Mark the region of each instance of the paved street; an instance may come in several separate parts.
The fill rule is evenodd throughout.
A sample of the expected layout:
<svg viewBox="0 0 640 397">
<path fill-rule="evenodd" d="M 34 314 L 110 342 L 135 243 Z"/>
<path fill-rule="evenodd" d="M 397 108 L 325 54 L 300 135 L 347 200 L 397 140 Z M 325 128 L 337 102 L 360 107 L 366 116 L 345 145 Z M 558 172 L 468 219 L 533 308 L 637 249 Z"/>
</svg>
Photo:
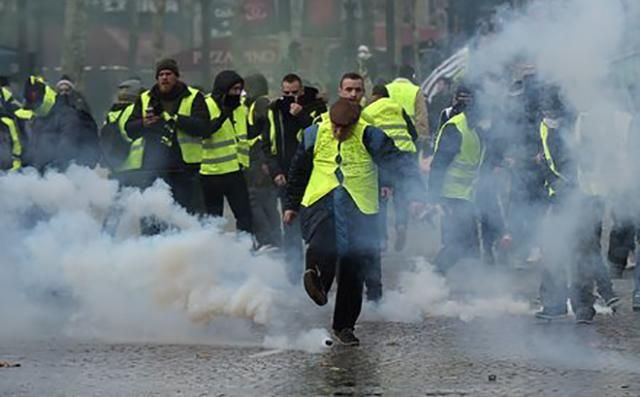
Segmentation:
<svg viewBox="0 0 640 397">
<path fill-rule="evenodd" d="M 264 331 L 258 326 L 245 335 L 226 342 L 187 344 L 156 343 L 116 344 L 64 338 L 35 342 L 16 339 L 0 341 L 0 359 L 20 363 L 22 367 L 0 369 L 0 396 L 300 396 L 304 395 L 339 396 L 639 396 L 640 390 L 640 315 L 630 312 L 631 281 L 623 279 L 615 284 L 623 296 L 624 304 L 617 314 L 600 314 L 592 326 L 577 325 L 570 319 L 552 323 L 541 323 L 529 314 L 489 316 L 481 316 L 463 321 L 457 316 L 430 316 L 420 322 L 404 323 L 376 320 L 367 307 L 357 332 L 363 344 L 356 348 L 334 347 L 318 353 L 263 347 Z M 535 297 L 535 278 L 533 272 L 500 271 L 505 274 L 503 281 L 521 292 L 520 297 L 528 299 Z M 314 316 L 310 326 L 326 327 L 330 313 L 325 310 L 322 316 Z M 388 273 L 384 279 L 393 280 Z"/>
</svg>

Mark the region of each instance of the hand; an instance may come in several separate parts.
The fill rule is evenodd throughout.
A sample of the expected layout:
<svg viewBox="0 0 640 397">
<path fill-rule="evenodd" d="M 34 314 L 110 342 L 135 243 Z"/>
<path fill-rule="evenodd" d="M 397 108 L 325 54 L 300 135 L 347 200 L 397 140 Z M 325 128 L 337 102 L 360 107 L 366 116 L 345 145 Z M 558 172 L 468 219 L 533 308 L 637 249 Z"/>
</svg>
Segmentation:
<svg viewBox="0 0 640 397">
<path fill-rule="evenodd" d="M 506 234 L 504 235 L 503 235 L 498 244 L 500 248 L 504 250 L 509 249 L 512 243 L 512 237 L 510 234 Z"/>
<path fill-rule="evenodd" d="M 433 156 L 428 156 L 428 157 L 420 159 L 420 164 L 419 164 L 421 172 L 424 174 L 428 174 L 429 173 L 431 169 L 431 165 L 433 158 Z"/>
<path fill-rule="evenodd" d="M 388 187 L 381 187 L 380 191 L 380 195 L 382 199 L 387 200 L 392 197 L 393 192 L 392 188 Z"/>
<path fill-rule="evenodd" d="M 297 103 L 292 103 L 290 106 L 289 113 L 294 116 L 296 116 L 302 111 L 303 107 Z"/>
<path fill-rule="evenodd" d="M 292 210 L 285 210 L 283 217 L 283 223 L 287 225 L 291 225 L 296 218 L 297 216 L 297 212 Z"/>
<path fill-rule="evenodd" d="M 287 182 L 286 178 L 284 174 L 279 174 L 274 178 L 274 182 L 277 186 L 281 187 L 286 185 Z"/>
<path fill-rule="evenodd" d="M 161 120 L 160 117 L 152 114 L 148 114 L 143 120 L 143 125 L 146 127 L 150 126 L 157 123 Z"/>
</svg>

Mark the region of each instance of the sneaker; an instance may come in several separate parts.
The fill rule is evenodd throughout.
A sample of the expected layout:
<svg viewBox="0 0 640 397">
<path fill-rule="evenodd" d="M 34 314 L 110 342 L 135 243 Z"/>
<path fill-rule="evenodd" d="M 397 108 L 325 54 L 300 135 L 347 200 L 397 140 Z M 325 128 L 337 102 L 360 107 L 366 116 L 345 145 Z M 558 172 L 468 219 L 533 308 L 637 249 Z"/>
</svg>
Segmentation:
<svg viewBox="0 0 640 397">
<path fill-rule="evenodd" d="M 550 309 L 544 308 L 534 314 L 536 318 L 549 321 L 561 319 L 567 317 L 568 313 L 566 308 L 562 309 Z"/>
<path fill-rule="evenodd" d="M 335 340 L 339 343 L 343 345 L 350 346 L 358 346 L 360 343 L 359 339 L 355 335 L 352 329 L 346 328 L 339 331 L 334 330 L 333 335 L 334 333 Z"/>
<path fill-rule="evenodd" d="M 401 226 L 396 228 L 396 236 L 394 248 L 396 252 L 399 252 L 403 250 L 406 244 L 407 228 Z"/>
<path fill-rule="evenodd" d="M 614 309 L 620 305 L 621 301 L 619 297 L 618 296 L 614 296 L 605 301 L 606 306 L 610 308 Z"/>
<path fill-rule="evenodd" d="M 596 313 L 595 309 L 592 307 L 587 307 L 589 308 L 584 308 L 576 310 L 576 322 L 579 324 L 590 324 L 592 323 Z"/>
<path fill-rule="evenodd" d="M 316 268 L 311 268 L 306 270 L 303 276 L 303 281 L 305 290 L 310 298 L 314 301 L 317 305 L 322 306 L 326 304 L 328 300 L 320 276 L 319 271 L 316 266 Z"/>
<path fill-rule="evenodd" d="M 633 295 L 632 302 L 632 308 L 634 312 L 640 312 L 640 293 L 636 293 Z"/>
</svg>

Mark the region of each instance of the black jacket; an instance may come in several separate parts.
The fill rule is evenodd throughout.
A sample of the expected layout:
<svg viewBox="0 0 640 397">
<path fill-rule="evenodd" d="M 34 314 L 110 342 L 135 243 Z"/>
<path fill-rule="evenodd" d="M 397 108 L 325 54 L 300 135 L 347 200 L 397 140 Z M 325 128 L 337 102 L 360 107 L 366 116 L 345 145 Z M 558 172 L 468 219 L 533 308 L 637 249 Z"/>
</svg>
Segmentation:
<svg viewBox="0 0 640 397">
<path fill-rule="evenodd" d="M 91 115 L 74 107 L 69 96 L 58 95 L 54 105 L 46 115 L 35 117 L 30 123 L 28 130 L 30 134 L 24 156 L 24 164 L 33 166 L 40 170 L 51 167 L 64 170 L 73 162 L 80 165 L 95 166 L 100 158 L 100 151 L 98 139 L 98 130 L 97 125 Z"/>
<path fill-rule="evenodd" d="M 276 154 L 272 153 L 272 145 L 269 127 L 263 131 L 263 149 L 268 160 L 268 164 L 272 179 L 278 175 L 282 174 L 286 175 L 290 167 L 292 159 L 300 143 L 298 139 L 300 132 L 312 124 L 315 117 L 327 111 L 326 104 L 317 96 L 318 92 L 315 88 L 309 87 L 305 87 L 304 95 L 298 98 L 298 103 L 303 106 L 303 110 L 296 116 L 289 114 L 289 105 L 284 98 L 280 98 L 271 104 L 270 109 L 273 111 L 275 127 L 275 134 L 276 140 L 275 144 Z"/>
<path fill-rule="evenodd" d="M 205 137 L 209 130 L 209 113 L 202 93 L 197 93 L 193 103 L 191 116 L 178 116 L 175 125 L 170 125 L 162 120 L 154 125 L 145 127 L 142 121 L 147 110 L 142 108 L 142 102 L 140 97 L 136 102 L 132 113 L 125 127 L 128 135 L 133 140 L 143 137 L 145 141 L 143 163 L 143 169 L 148 170 L 181 171 L 190 167 L 183 161 L 177 138 L 177 128 L 196 137 Z M 181 101 L 190 94 L 187 86 L 179 81 L 172 91 L 166 94 L 160 93 L 158 86 L 154 85 L 150 91 L 151 99 L 149 104 L 154 110 L 154 114 L 159 115 L 164 111 L 172 115 L 177 113 Z"/>
</svg>

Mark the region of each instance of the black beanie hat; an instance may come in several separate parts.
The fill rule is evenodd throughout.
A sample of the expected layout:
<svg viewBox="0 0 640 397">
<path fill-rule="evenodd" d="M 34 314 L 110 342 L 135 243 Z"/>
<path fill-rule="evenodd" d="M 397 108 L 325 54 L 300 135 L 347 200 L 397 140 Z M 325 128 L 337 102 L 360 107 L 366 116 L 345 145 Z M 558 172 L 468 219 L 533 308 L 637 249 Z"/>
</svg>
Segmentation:
<svg viewBox="0 0 640 397">
<path fill-rule="evenodd" d="M 169 70 L 176 74 L 176 76 L 180 76 L 177 62 L 173 59 L 171 59 L 167 58 L 162 60 L 157 63 L 156 68 L 156 76 L 155 74 L 156 80 L 159 74 L 162 70 Z"/>
</svg>

